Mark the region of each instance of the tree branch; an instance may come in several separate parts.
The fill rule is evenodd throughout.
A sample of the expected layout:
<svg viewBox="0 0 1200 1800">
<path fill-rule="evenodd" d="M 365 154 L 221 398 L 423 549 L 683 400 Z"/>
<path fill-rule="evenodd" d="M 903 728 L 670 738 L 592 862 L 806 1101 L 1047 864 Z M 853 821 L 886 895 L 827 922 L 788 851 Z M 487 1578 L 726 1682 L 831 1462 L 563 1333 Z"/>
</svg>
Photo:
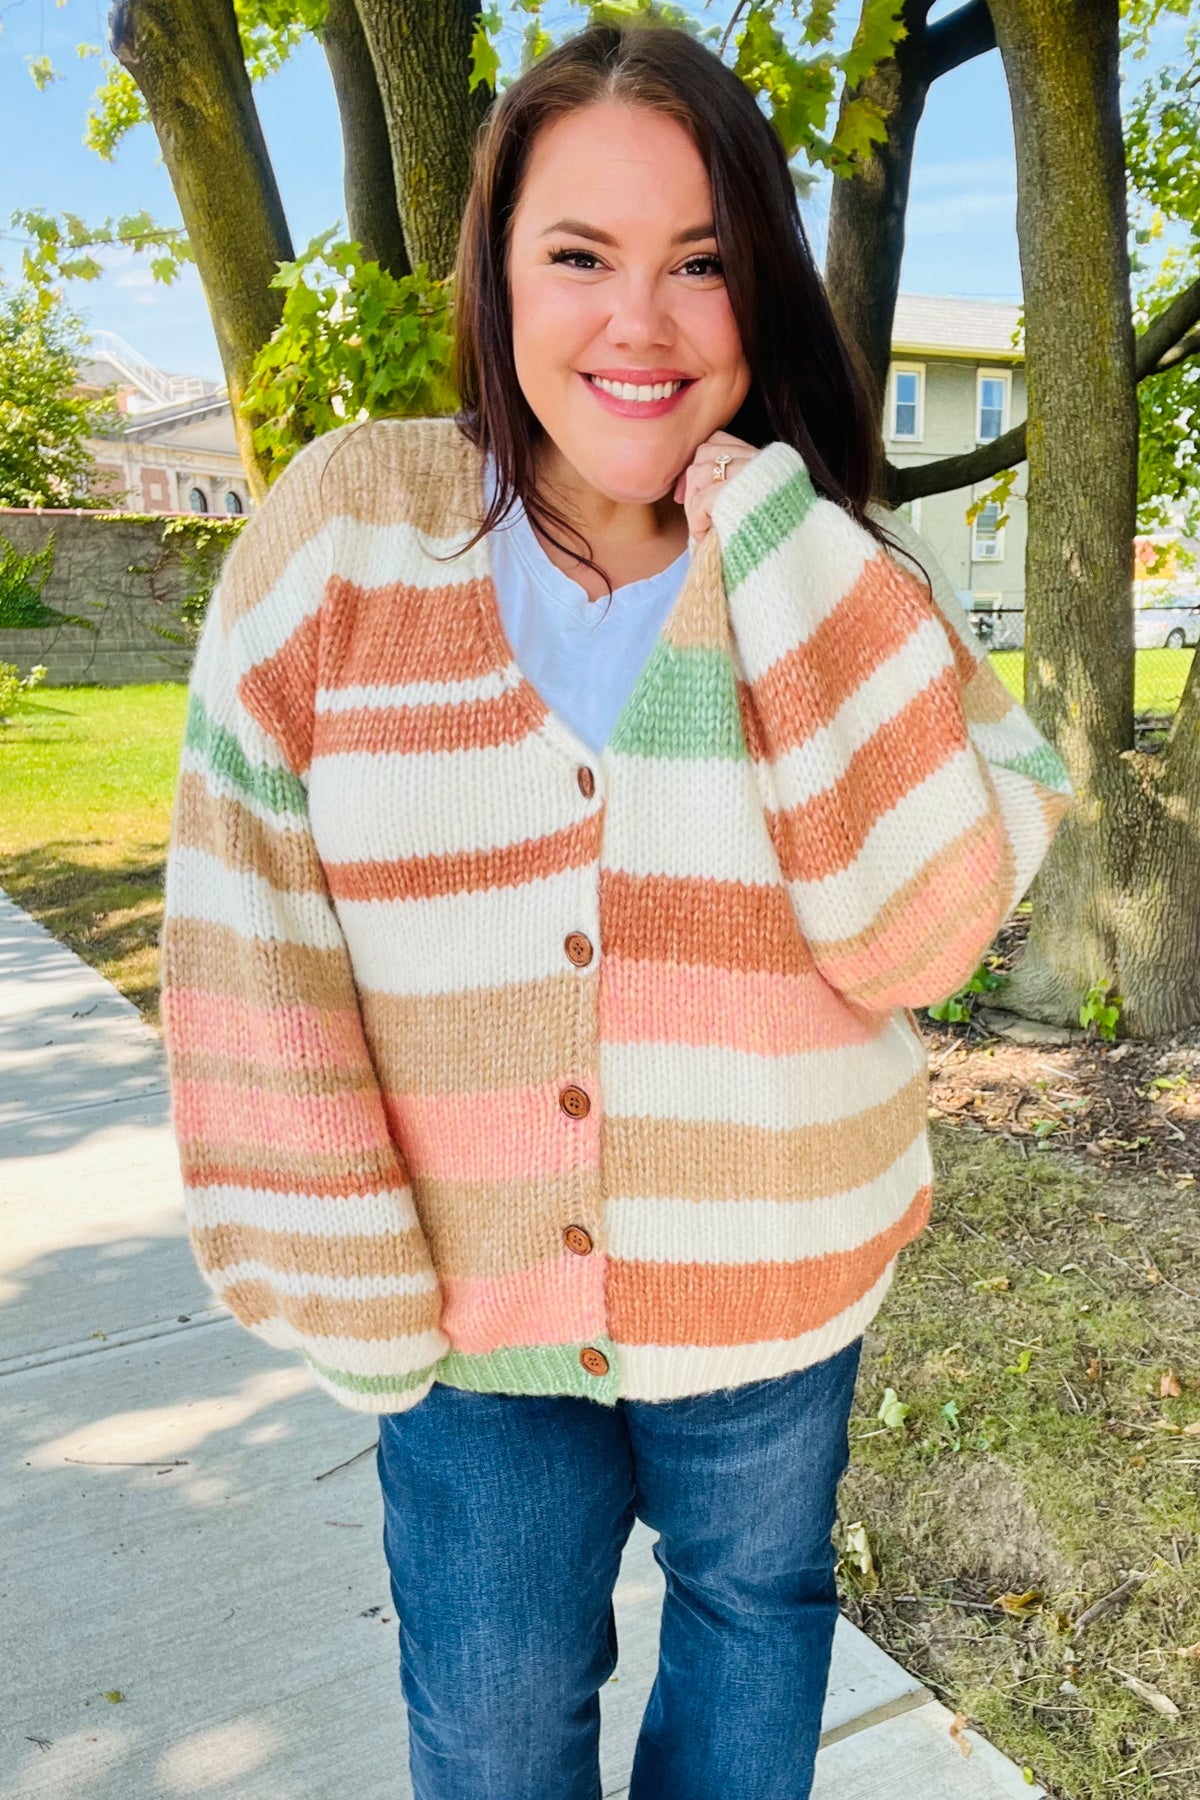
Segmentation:
<svg viewBox="0 0 1200 1800">
<path fill-rule="evenodd" d="M 931 82 L 977 56 L 997 47 L 995 30 L 986 0 L 970 0 L 959 10 L 927 27 L 925 40 L 926 72 L 927 80 Z"/>
<path fill-rule="evenodd" d="M 999 438 L 966 453 L 918 465 L 884 464 L 884 499 L 893 506 L 933 494 L 947 492 L 986 480 L 1026 460 L 1026 426 L 1022 422 Z M 1135 344 L 1135 368 L 1138 382 L 1174 366 L 1200 352 L 1200 277 L 1150 322 Z"/>
<path fill-rule="evenodd" d="M 326 19 L 320 35 L 336 93 L 344 150 L 344 188 L 349 236 L 361 244 L 368 259 L 377 261 L 394 276 L 404 276 L 410 269 L 398 208 L 388 124 L 373 63 L 355 0 L 328 0 Z"/>
</svg>

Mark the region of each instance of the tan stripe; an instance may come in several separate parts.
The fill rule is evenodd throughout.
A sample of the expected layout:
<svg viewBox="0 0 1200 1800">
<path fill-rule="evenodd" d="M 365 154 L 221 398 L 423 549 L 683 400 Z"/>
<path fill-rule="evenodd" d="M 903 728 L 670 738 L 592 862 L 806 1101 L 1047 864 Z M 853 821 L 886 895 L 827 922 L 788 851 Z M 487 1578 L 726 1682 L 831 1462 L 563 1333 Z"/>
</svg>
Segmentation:
<svg viewBox="0 0 1200 1800">
<path fill-rule="evenodd" d="M 802 974 L 813 970 L 813 960 L 796 922 L 787 891 L 782 885 L 769 886 L 698 878 L 640 877 L 602 868 L 600 883 L 601 929 L 606 952 L 636 960 L 699 964 L 732 970 Z"/>
<path fill-rule="evenodd" d="M 264 1229 L 240 1224 L 193 1229 L 189 1235 L 200 1263 L 208 1269 L 229 1268 L 250 1259 L 287 1273 L 301 1272 L 343 1279 L 387 1276 L 405 1272 L 409 1254 L 417 1245 L 408 1233 L 330 1237 Z"/>
<path fill-rule="evenodd" d="M 310 836 L 303 832 L 273 829 L 232 797 L 212 795 L 202 774 L 186 771 L 179 780 L 172 831 L 175 844 L 206 851 L 232 870 L 254 872 L 279 891 L 327 892 L 323 869 Z"/>
<path fill-rule="evenodd" d="M 280 1006 L 304 1004 L 335 1011 L 358 1005 L 348 954 L 342 949 L 326 950 L 293 943 L 246 938 L 231 927 L 168 914 L 162 931 L 162 971 L 164 988 L 189 988 Z"/>
<path fill-rule="evenodd" d="M 1003 722 L 1015 708 L 1016 703 L 992 666 L 985 660 L 978 663 L 963 687 L 963 707 L 968 722 L 976 724 L 995 724 Z"/>
<path fill-rule="evenodd" d="M 835 1122 L 786 1131 L 723 1123 L 688 1123 L 670 1120 L 606 1118 L 603 1124 L 603 1152 L 606 1181 L 610 1194 L 650 1198 L 658 1196 L 700 1200 L 734 1200 L 748 1196 L 783 1201 L 811 1201 L 861 1185 L 882 1176 L 925 1125 L 928 1079 L 923 1071 L 886 1102 Z"/>
<path fill-rule="evenodd" d="M 226 631 L 275 586 L 299 549 L 320 531 L 327 519 L 346 516 L 368 524 L 393 525 L 407 521 L 418 530 L 443 537 L 474 528 L 482 516 L 481 460 L 450 419 L 380 421 L 338 429 L 308 448 L 280 477 L 270 503 L 262 508 L 236 542 L 222 573 L 221 608 Z"/>
<path fill-rule="evenodd" d="M 496 848 L 375 861 L 326 863 L 325 869 L 331 893 L 338 899 L 356 902 L 429 899 L 466 892 L 492 891 L 504 887 L 519 887 L 564 871 L 591 865 L 599 853 L 603 817 L 598 811 L 558 831 Z"/>
<path fill-rule="evenodd" d="M 602 1205 L 598 1173 L 581 1171 L 529 1182 L 450 1182 L 425 1179 L 414 1184 L 414 1199 L 435 1266 L 442 1274 L 493 1277 L 507 1274 L 561 1253 L 563 1247 L 562 1230 L 569 1224 L 581 1225 L 594 1239 L 597 1254 L 602 1250 Z"/>
<path fill-rule="evenodd" d="M 527 983 L 416 997 L 362 992 L 362 1017 L 382 1084 L 388 1091 L 412 1094 L 484 1091 L 495 1088 L 532 1086 L 556 1077 L 568 1066 L 578 1066 L 585 1048 L 589 1064 L 594 1054 L 597 999 L 596 975 L 570 972 Z"/>
<path fill-rule="evenodd" d="M 179 1145 L 180 1162 L 186 1187 L 230 1186 L 279 1193 L 294 1191 L 321 1194 L 340 1199 L 359 1193 L 389 1191 L 404 1185 L 407 1177 L 394 1147 L 358 1151 L 351 1161 L 344 1154 L 292 1151 L 207 1138 L 203 1140 L 181 1139 Z"/>
<path fill-rule="evenodd" d="M 315 1061 L 299 1065 L 283 1065 L 276 1056 L 267 1061 L 232 1057 L 199 1049 L 174 1049 L 171 1065 L 173 1078 L 178 1081 L 213 1080 L 230 1083 L 246 1089 L 255 1088 L 286 1093 L 299 1098 L 371 1091 L 375 1089 L 375 1078 L 369 1065 L 350 1071 Z"/>
<path fill-rule="evenodd" d="M 694 554 L 683 586 L 663 630 L 663 641 L 677 648 L 724 648 L 730 640 L 730 627 L 721 567 L 720 543 L 716 531 L 709 531 L 699 544 Z"/>
<path fill-rule="evenodd" d="M 307 1336 L 345 1337 L 358 1341 L 378 1341 L 419 1334 L 438 1325 L 442 1299 L 437 1291 L 377 1298 L 340 1299 L 325 1295 L 297 1296 L 279 1292 L 262 1279 L 236 1283 L 222 1290 L 222 1297 L 233 1313 L 247 1327 L 274 1319 L 282 1319 Z"/>
</svg>

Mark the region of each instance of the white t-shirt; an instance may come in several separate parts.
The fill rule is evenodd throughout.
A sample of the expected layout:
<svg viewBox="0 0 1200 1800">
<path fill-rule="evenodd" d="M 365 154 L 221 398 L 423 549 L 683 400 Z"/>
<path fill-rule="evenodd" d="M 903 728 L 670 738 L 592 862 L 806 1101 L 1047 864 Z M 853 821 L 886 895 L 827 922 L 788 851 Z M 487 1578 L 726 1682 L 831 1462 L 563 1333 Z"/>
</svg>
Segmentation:
<svg viewBox="0 0 1200 1800">
<path fill-rule="evenodd" d="M 653 648 L 688 569 L 691 550 L 686 550 L 661 573 L 614 589 L 611 599 L 590 600 L 582 587 L 552 563 L 537 538 L 520 502 L 491 534 L 492 567 L 502 623 L 518 667 L 549 707 L 591 750 L 600 753 Z"/>
</svg>

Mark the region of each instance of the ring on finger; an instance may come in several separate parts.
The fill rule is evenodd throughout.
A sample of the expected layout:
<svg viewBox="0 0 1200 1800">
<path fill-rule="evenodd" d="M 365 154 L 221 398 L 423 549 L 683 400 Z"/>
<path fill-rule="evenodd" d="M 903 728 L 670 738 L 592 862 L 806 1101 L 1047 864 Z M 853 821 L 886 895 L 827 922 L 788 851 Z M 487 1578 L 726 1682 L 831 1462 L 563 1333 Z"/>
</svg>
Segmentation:
<svg viewBox="0 0 1200 1800">
<path fill-rule="evenodd" d="M 718 481 L 725 481 L 727 467 L 733 459 L 729 453 L 721 453 L 714 458 L 713 471 L 713 480 Z"/>
</svg>

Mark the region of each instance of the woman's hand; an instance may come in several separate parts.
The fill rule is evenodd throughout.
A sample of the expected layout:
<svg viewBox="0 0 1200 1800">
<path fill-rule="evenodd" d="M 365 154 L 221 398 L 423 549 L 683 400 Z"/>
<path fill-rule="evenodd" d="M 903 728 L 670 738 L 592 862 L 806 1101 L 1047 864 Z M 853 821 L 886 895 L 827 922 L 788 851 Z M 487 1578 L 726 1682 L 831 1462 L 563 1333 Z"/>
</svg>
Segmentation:
<svg viewBox="0 0 1200 1800">
<path fill-rule="evenodd" d="M 716 431 L 697 448 L 692 462 L 679 476 L 673 492 L 675 501 L 684 505 L 691 538 L 699 540 L 711 529 L 711 510 L 726 483 L 734 478 L 746 461 L 758 453 L 755 447 L 724 431 Z M 727 457 L 724 479 L 719 481 L 715 473 L 718 457 Z"/>
</svg>

